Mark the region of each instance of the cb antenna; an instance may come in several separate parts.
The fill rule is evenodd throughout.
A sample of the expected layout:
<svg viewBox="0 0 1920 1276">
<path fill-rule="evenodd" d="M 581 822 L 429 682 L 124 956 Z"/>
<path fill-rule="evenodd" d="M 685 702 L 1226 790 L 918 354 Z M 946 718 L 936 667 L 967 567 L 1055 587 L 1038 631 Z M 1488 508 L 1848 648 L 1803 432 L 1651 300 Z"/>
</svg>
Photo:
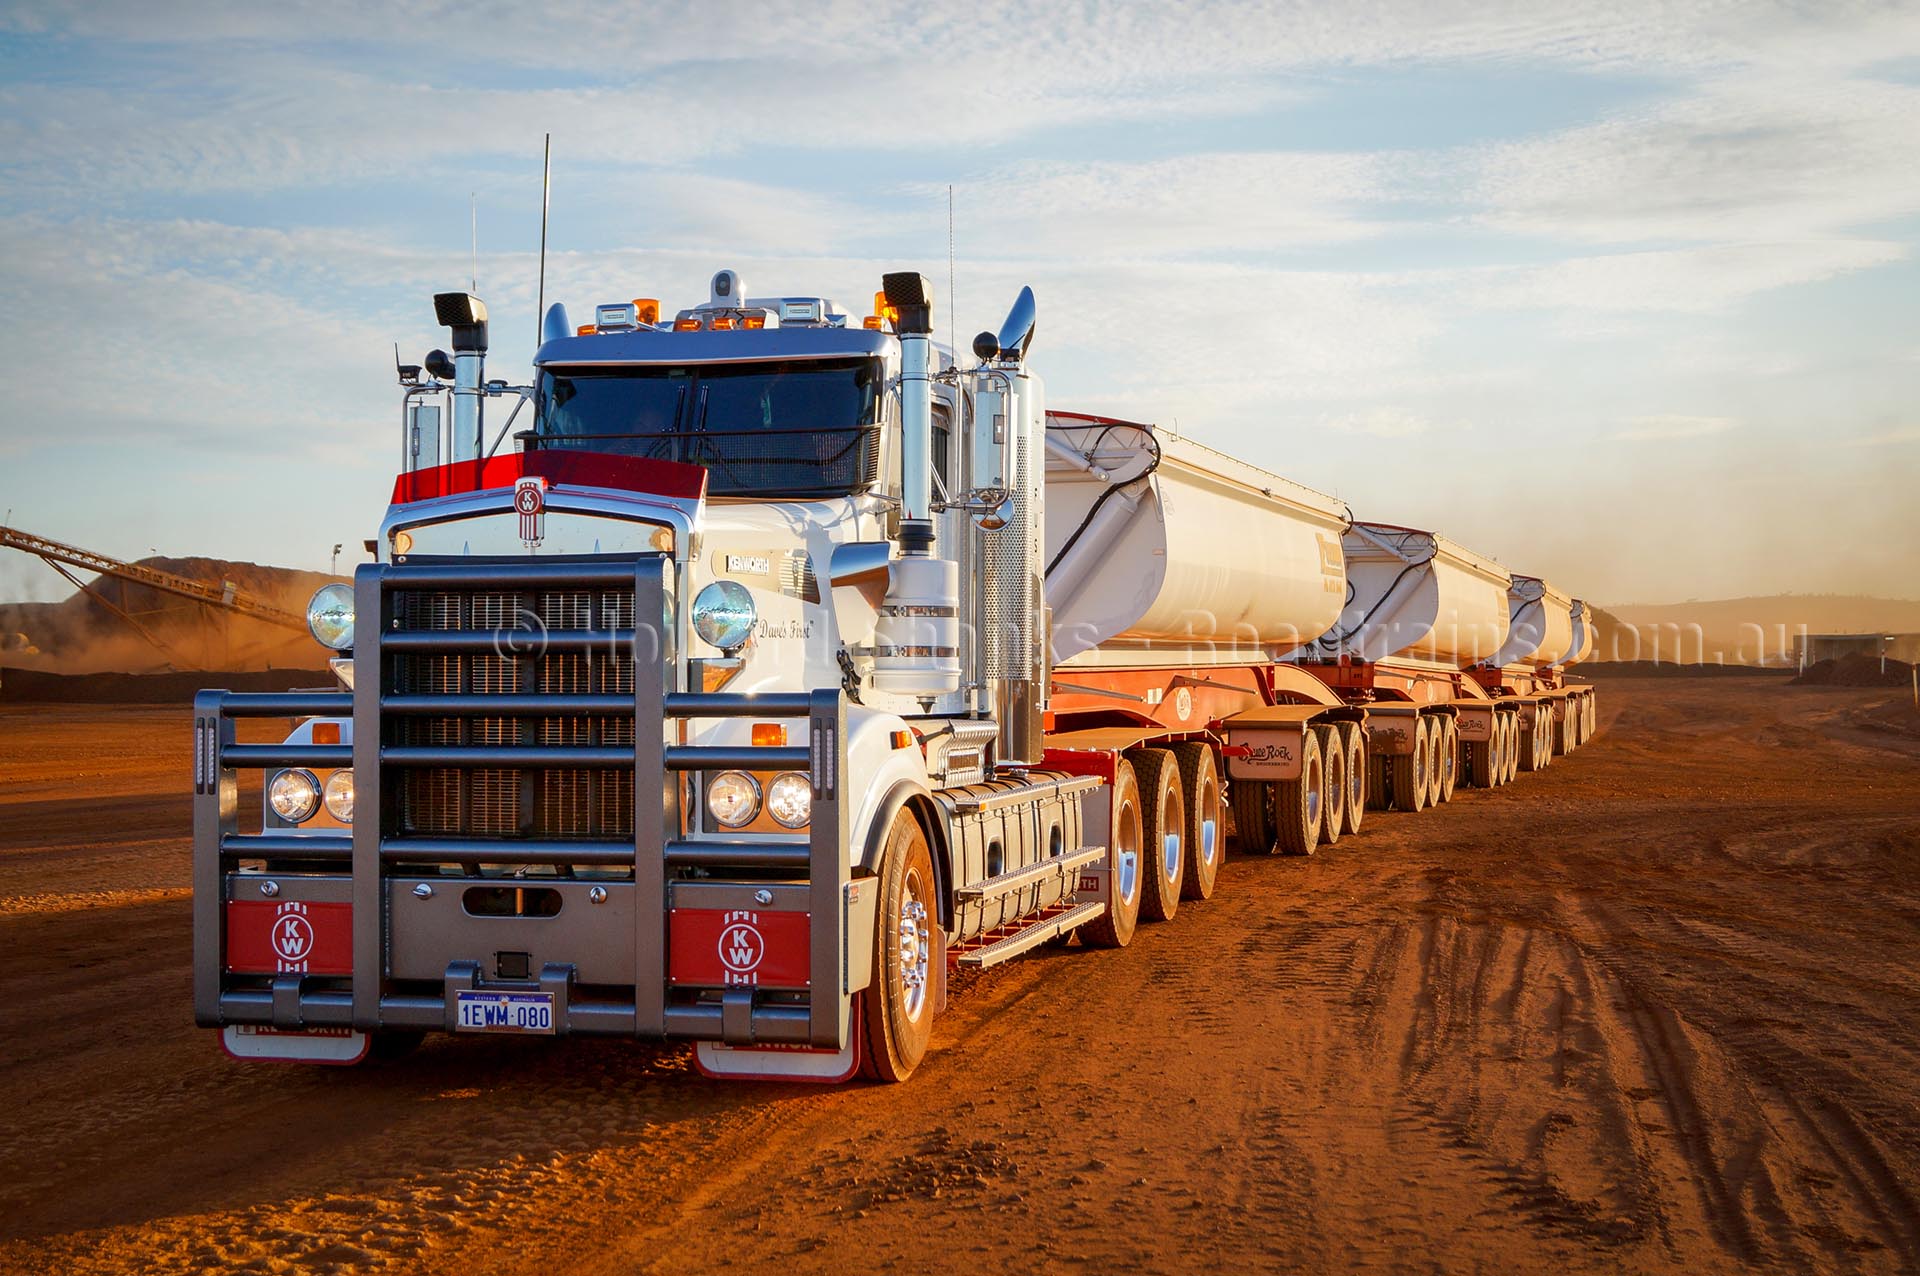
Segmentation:
<svg viewBox="0 0 1920 1276">
<path fill-rule="evenodd" d="M 948 184 L 949 280 L 947 308 L 950 322 L 950 345 L 956 370 L 959 364 L 959 348 L 957 344 L 957 317 L 955 313 L 955 284 L 954 189 L 952 184 Z"/>
<path fill-rule="evenodd" d="M 470 192 L 471 257 L 470 292 L 477 295 L 478 291 L 477 282 L 477 192 Z"/>
<path fill-rule="evenodd" d="M 538 286 L 536 312 L 536 349 L 544 336 L 544 283 L 550 203 L 551 168 L 551 132 L 545 135 L 543 166 L 542 212 Z"/>
</svg>

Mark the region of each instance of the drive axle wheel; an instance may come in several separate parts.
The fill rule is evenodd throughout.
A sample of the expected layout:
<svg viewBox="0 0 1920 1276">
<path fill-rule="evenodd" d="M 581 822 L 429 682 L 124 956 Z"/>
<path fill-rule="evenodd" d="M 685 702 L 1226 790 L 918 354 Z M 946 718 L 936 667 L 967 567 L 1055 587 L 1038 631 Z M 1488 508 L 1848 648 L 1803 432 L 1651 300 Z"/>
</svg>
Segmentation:
<svg viewBox="0 0 1920 1276">
<path fill-rule="evenodd" d="M 1186 806 L 1177 767 L 1171 752 L 1161 749 L 1137 749 L 1128 752 L 1140 787 L 1143 821 L 1143 870 L 1144 888 L 1140 915 L 1148 921 L 1170 921 L 1178 908 L 1185 871 L 1187 836 Z"/>
<path fill-rule="evenodd" d="M 1310 855 L 1317 845 L 1324 813 L 1325 775 L 1316 731 L 1308 730 L 1302 733 L 1300 774 L 1296 779 L 1276 782 L 1271 786 L 1278 847 L 1283 853 L 1291 855 Z"/>
<path fill-rule="evenodd" d="M 1212 745 L 1189 741 L 1171 747 L 1186 801 L 1185 872 L 1181 890 L 1183 899 L 1207 899 L 1213 894 L 1225 848 L 1225 815 L 1217 765 Z"/>
<path fill-rule="evenodd" d="M 922 1061 L 930 1038 L 937 973 L 931 968 L 939 953 L 937 900 L 930 852 L 924 832 L 911 811 L 902 808 L 889 829 L 879 872 L 879 896 L 874 943 L 874 972 L 867 988 L 861 992 L 865 1037 L 862 1073 L 871 1079 L 890 1082 L 904 1081 Z"/>
<path fill-rule="evenodd" d="M 1143 860 L 1144 835 L 1139 786 L 1132 766 L 1123 759 L 1116 761 L 1112 800 L 1113 814 L 1107 851 L 1108 877 L 1107 909 L 1101 916 L 1079 929 L 1083 944 L 1108 948 L 1124 947 L 1130 942 L 1138 923 L 1144 886 L 1143 875 L 1150 870 Z"/>
<path fill-rule="evenodd" d="M 1347 798 L 1345 811 L 1347 831 L 1350 835 L 1357 835 L 1360 830 L 1364 813 L 1370 800 L 1369 783 L 1370 763 L 1361 729 L 1358 723 L 1349 723 L 1340 728 L 1341 737 L 1346 755 Z"/>
<path fill-rule="evenodd" d="M 1428 794 L 1427 764 L 1429 759 L 1427 719 L 1417 717 L 1414 721 L 1413 746 L 1411 753 L 1392 756 L 1390 781 L 1392 809 L 1405 812 L 1416 812 L 1425 808 Z"/>
<path fill-rule="evenodd" d="M 1313 727 L 1319 745 L 1324 779 L 1323 813 L 1321 827 L 1321 841 L 1328 845 L 1337 844 L 1345 828 L 1348 789 L 1346 771 L 1347 753 L 1337 726 Z"/>
</svg>

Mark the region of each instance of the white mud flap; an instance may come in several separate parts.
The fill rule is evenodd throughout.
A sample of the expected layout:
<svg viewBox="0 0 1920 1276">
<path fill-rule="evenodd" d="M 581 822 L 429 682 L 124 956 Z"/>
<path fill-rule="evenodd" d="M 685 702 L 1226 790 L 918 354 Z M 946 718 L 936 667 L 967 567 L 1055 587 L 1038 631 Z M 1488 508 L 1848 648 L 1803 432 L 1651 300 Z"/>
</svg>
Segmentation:
<svg viewBox="0 0 1920 1276">
<path fill-rule="evenodd" d="M 751 1079 L 836 1084 L 850 1080 L 859 1069 L 864 1028 L 860 999 L 855 999 L 849 1019 L 848 1046 L 838 1051 L 779 1045 L 739 1047 L 704 1041 L 696 1043 L 695 1062 L 702 1075 L 717 1079 Z"/>
<path fill-rule="evenodd" d="M 232 1058 L 243 1060 L 266 1059 L 343 1066 L 360 1063 L 369 1051 L 370 1039 L 364 1032 L 343 1028 L 319 1028 L 303 1030 L 289 1030 L 260 1025 L 245 1024 L 225 1026 L 222 1033 L 222 1047 Z"/>
</svg>

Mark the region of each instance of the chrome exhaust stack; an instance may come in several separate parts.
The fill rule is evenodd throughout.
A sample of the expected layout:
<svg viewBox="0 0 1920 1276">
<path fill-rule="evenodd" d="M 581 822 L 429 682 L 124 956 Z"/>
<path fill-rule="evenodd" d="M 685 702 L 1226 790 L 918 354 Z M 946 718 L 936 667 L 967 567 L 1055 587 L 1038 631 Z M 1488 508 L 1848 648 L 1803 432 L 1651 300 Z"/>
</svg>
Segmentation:
<svg viewBox="0 0 1920 1276">
<path fill-rule="evenodd" d="M 481 459 L 485 446 L 483 435 L 484 365 L 488 344 L 488 318 L 486 306 L 478 297 L 466 292 L 437 293 L 434 298 L 437 323 L 450 329 L 453 350 L 452 433 L 448 459 L 455 462 Z"/>
</svg>

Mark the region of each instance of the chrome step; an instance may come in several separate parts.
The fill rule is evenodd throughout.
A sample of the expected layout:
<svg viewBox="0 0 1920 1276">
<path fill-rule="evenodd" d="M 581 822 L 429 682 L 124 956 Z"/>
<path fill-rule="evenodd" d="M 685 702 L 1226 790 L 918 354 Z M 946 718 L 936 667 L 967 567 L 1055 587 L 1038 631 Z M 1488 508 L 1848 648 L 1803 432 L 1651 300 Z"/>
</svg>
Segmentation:
<svg viewBox="0 0 1920 1276">
<path fill-rule="evenodd" d="M 974 969 L 982 969 L 999 964 L 1097 918 L 1106 908 L 1104 900 L 1073 905 L 1062 910 L 1043 914 L 1028 925 L 978 947 L 961 950 L 954 961 L 959 966 Z"/>
<path fill-rule="evenodd" d="M 954 896 L 960 903 L 975 903 L 993 900 L 1029 887 L 1059 879 L 1104 856 L 1105 846 L 1087 846 L 987 879 L 959 887 Z"/>
</svg>

